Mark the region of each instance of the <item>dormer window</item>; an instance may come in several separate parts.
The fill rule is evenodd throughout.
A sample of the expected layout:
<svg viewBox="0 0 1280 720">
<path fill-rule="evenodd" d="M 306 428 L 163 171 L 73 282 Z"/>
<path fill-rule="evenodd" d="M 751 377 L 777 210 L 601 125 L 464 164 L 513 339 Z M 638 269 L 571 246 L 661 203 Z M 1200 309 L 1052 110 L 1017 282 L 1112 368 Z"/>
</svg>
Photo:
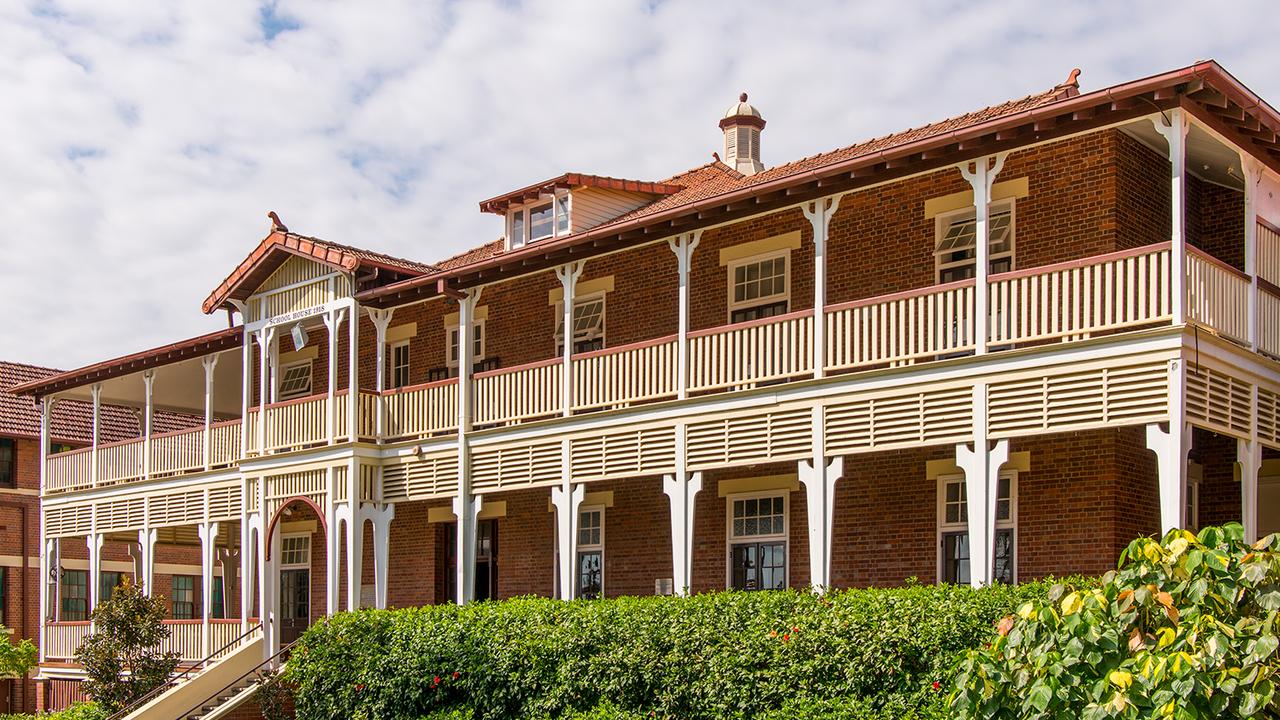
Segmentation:
<svg viewBox="0 0 1280 720">
<path fill-rule="evenodd" d="M 509 214 L 509 244 L 511 248 L 517 248 L 529 243 L 569 234 L 570 225 L 570 197 L 567 191 L 547 201 L 533 203 L 512 209 Z"/>
</svg>

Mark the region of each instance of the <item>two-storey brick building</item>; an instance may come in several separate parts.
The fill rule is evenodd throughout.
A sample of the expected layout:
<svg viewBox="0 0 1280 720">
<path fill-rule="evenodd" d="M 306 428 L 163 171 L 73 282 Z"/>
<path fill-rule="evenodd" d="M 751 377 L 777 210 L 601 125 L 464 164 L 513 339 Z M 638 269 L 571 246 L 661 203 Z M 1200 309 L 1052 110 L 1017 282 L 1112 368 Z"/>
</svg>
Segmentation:
<svg viewBox="0 0 1280 720">
<path fill-rule="evenodd" d="M 136 553 L 143 586 L 165 593 L 156 569 L 180 538 L 196 538 L 202 560 L 200 621 L 174 625 L 174 645 L 191 661 L 217 654 L 229 685 L 249 660 L 272 656 L 313 619 L 346 607 L 411 605 L 540 594 L 562 597 L 897 584 L 907 579 L 978 584 L 1109 569 L 1130 538 L 1178 526 L 1242 520 L 1250 537 L 1280 529 L 1280 115 L 1214 62 L 1081 94 L 1075 76 L 1047 91 L 920 128 L 769 168 L 763 162 L 765 120 L 744 95 L 719 121 L 724 146 L 714 162 L 653 182 L 569 172 L 483 201 L 502 238 L 450 259 L 405 260 L 293 233 L 279 223 L 206 300 L 204 312 L 227 311 L 239 324 L 219 332 L 22 385 L 50 411 L 61 398 L 140 405 L 146 430 L 132 442 L 60 452 L 44 459 L 42 567 L 85 561 L 91 574 L 112 553 Z M 75 679 L 65 661 L 88 629 L 57 617 L 54 586 L 42 592 L 43 678 Z M 157 408 L 197 414 L 204 421 L 179 433 L 157 433 L 148 419 Z"/>
<path fill-rule="evenodd" d="M 12 640 L 28 638 L 38 642 L 40 621 L 40 454 L 41 422 L 40 406 L 30 398 L 13 394 L 12 387 L 56 376 L 63 371 L 0 360 L 0 548 L 0 624 L 13 631 Z M 95 435 L 105 444 L 139 436 L 138 414 L 131 408 L 112 405 L 101 405 L 96 430 L 90 403 L 71 400 L 59 403 L 48 419 L 47 441 L 50 452 L 57 453 L 92 446 Z M 70 590 L 64 597 L 64 617 L 71 621 L 87 619 L 87 593 L 75 591 L 88 587 L 88 564 L 69 561 L 62 566 L 60 582 Z M 32 712 L 36 702 L 33 683 L 0 679 L 0 712 Z M 123 572 L 132 570 L 132 564 L 121 568 L 108 562 L 101 576 L 103 592 L 109 593 Z M 160 412 L 156 418 L 165 431 L 190 424 L 180 416 Z M 190 556 L 185 569 L 199 575 L 199 555 Z"/>
</svg>

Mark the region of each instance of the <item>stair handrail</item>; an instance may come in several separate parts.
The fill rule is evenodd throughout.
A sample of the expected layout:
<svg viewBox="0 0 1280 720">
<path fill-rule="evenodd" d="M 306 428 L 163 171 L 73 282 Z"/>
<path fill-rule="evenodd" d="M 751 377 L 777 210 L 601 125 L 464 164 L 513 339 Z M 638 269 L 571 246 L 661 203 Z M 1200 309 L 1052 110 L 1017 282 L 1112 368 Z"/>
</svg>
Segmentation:
<svg viewBox="0 0 1280 720">
<path fill-rule="evenodd" d="M 291 649 L 301 638 L 283 646 L 275 653 L 213 693 L 201 700 L 195 705 L 177 716 L 179 718 L 186 718 L 199 711 L 206 704 L 227 690 L 237 685 L 244 680 L 258 673 L 261 669 L 288 653 Z"/>
<path fill-rule="evenodd" d="M 210 655 L 188 666 L 180 673 L 174 675 L 142 696 L 136 699 L 120 710 L 109 716 L 107 720 L 120 720 L 176 685 L 198 668 L 204 669 L 215 659 L 231 648 L 241 643 L 241 641 L 255 633 L 262 628 L 263 623 L 259 622 L 216 650 Z"/>
</svg>

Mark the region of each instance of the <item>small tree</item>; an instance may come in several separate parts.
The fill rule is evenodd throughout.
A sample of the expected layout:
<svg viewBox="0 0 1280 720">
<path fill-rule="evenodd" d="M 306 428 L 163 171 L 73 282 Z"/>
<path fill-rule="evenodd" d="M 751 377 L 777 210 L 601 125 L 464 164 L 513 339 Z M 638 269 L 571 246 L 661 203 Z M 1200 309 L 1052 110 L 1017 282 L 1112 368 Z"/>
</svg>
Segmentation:
<svg viewBox="0 0 1280 720">
<path fill-rule="evenodd" d="M 145 596 L 140 587 L 127 579 L 115 588 L 110 598 L 96 607 L 91 617 L 95 625 L 94 633 L 88 636 L 75 654 L 76 661 L 82 665 L 87 677 L 82 686 L 85 693 L 110 713 L 118 711 L 168 680 L 179 662 L 177 653 L 159 651 L 160 644 L 170 633 L 163 623 L 166 611 L 163 598 Z"/>
<path fill-rule="evenodd" d="M 38 657 L 38 649 L 30 639 L 23 639 L 17 644 L 0 641 L 0 678 L 20 678 L 26 676 L 35 665 Z M 12 635 L 12 630 L 0 624 L 0 635 Z"/>
</svg>

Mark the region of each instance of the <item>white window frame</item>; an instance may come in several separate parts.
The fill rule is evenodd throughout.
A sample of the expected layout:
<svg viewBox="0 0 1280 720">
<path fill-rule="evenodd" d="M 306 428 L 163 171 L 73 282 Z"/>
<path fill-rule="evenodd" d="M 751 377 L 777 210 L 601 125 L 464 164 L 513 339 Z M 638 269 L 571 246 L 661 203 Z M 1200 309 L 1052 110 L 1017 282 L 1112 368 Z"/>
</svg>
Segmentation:
<svg viewBox="0 0 1280 720">
<path fill-rule="evenodd" d="M 458 360 L 459 350 L 457 346 L 459 334 L 459 329 L 456 325 L 447 329 L 446 368 L 456 369 L 460 366 Z M 473 363 L 484 359 L 486 355 L 486 342 L 485 319 L 473 321 L 473 332 L 478 332 L 478 338 L 479 350 L 472 359 Z"/>
<path fill-rule="evenodd" d="M 312 551 L 312 539 L 310 533 L 290 533 L 281 535 L 280 558 L 280 562 L 279 569 L 311 569 Z M 300 540 L 306 540 L 306 561 L 289 563 L 285 562 L 285 555 L 286 551 L 285 546 L 287 540 Z"/>
<path fill-rule="evenodd" d="M 284 401 L 306 397 L 311 395 L 314 388 L 314 375 L 313 364 L 310 359 L 286 364 L 280 368 L 279 380 L 277 384 L 277 401 Z M 287 395 L 284 388 L 285 381 L 290 371 L 302 367 L 306 367 L 308 380 L 306 389 L 301 392 L 293 392 Z"/>
<path fill-rule="evenodd" d="M 750 543 L 782 542 L 784 546 L 784 588 L 790 588 L 791 555 L 790 526 L 790 493 L 786 488 L 760 491 L 725 494 L 725 511 L 726 515 L 725 532 L 725 589 L 733 589 L 733 545 L 741 543 Z M 735 501 L 780 497 L 783 501 L 783 532 L 774 534 L 743 536 L 735 536 L 733 530 L 734 517 L 733 513 Z"/>
<path fill-rule="evenodd" d="M 572 193 L 566 189 L 554 193 L 541 195 L 538 199 L 509 209 L 506 218 L 506 233 L 508 249 L 517 249 L 529 244 L 572 234 Z M 547 205 L 549 201 L 552 206 L 551 234 L 535 238 L 531 236 L 531 210 Z M 515 220 L 518 215 L 523 221 L 519 238 L 515 232 Z"/>
<path fill-rule="evenodd" d="M 605 598 L 606 586 L 605 574 L 606 510 L 605 505 L 583 505 L 578 508 L 579 517 L 578 528 L 580 534 L 582 527 L 581 519 L 584 514 L 593 513 L 599 513 L 600 523 L 599 527 L 600 533 L 599 543 L 585 544 L 580 542 L 581 536 L 575 539 L 574 577 L 575 589 L 574 597 L 580 597 L 582 590 L 580 580 L 578 560 L 580 555 L 585 552 L 600 552 L 600 598 Z"/>
<path fill-rule="evenodd" d="M 411 379 L 412 359 L 409 339 L 387 343 L 387 354 L 386 358 L 388 365 L 386 378 L 389 382 L 389 387 L 394 388 L 406 387 L 411 385 Z M 403 348 L 405 352 L 405 361 L 404 366 L 405 382 L 401 384 L 396 384 L 396 372 L 397 368 L 396 357 L 396 351 Z"/>
<path fill-rule="evenodd" d="M 968 533 L 968 521 L 948 523 L 946 519 L 946 485 L 957 481 L 966 492 L 965 500 L 966 514 L 968 500 L 964 474 L 940 474 L 937 479 L 937 506 L 935 548 L 936 546 L 936 576 L 939 584 L 944 582 L 944 556 L 943 537 L 947 534 L 959 532 Z M 1012 532 L 1013 561 L 1011 571 L 1011 584 L 1017 584 L 1019 555 L 1017 548 L 1018 540 L 1018 470 L 1001 470 L 998 479 L 1009 480 L 1010 496 L 1010 517 L 1004 520 L 996 519 L 995 530 L 1008 530 Z M 970 542 L 970 561 L 972 561 L 973 550 Z M 993 552 L 995 538 L 991 537 Z M 972 578 L 973 569 L 971 565 L 970 574 Z M 998 508 L 998 501 L 993 507 Z"/>
<path fill-rule="evenodd" d="M 1188 463 L 1188 469 L 1186 477 L 1186 483 L 1182 527 L 1195 532 L 1199 530 L 1198 522 L 1199 510 L 1199 491 L 1203 475 L 1203 469 L 1195 463 Z"/>
<path fill-rule="evenodd" d="M 941 276 L 944 270 L 966 266 L 968 261 L 943 262 L 942 257 L 937 248 L 952 225 L 958 221 L 971 220 L 976 217 L 976 208 L 969 207 L 938 214 L 935 218 L 934 250 L 933 255 L 935 262 L 935 282 L 941 284 Z M 1009 259 L 1009 271 L 1016 270 L 1016 235 L 1017 231 L 1016 202 L 1012 199 L 993 202 L 988 205 L 988 216 L 1008 211 L 1010 218 L 1009 251 L 989 256 L 988 262 L 1005 258 Z M 976 264 L 976 255 L 972 262 Z"/>
<path fill-rule="evenodd" d="M 790 248 L 783 248 L 732 261 L 727 264 L 727 306 L 726 321 L 731 323 L 734 311 L 782 302 L 787 304 L 786 312 L 790 312 L 791 304 L 791 273 L 793 266 Z M 739 302 L 735 300 L 735 276 L 738 268 L 778 258 L 784 258 L 784 291 L 779 294 Z"/>
<path fill-rule="evenodd" d="M 601 305 L 600 322 L 600 332 L 601 348 L 607 348 L 608 311 L 607 292 L 601 291 L 574 298 L 575 311 L 577 305 L 599 301 Z M 555 307 L 556 316 L 553 337 L 557 357 L 563 354 L 563 336 L 564 303 L 563 299 L 556 302 Z M 575 336 L 571 342 L 579 342 L 579 338 Z M 594 339 L 591 337 L 583 337 L 582 340 Z"/>
</svg>

